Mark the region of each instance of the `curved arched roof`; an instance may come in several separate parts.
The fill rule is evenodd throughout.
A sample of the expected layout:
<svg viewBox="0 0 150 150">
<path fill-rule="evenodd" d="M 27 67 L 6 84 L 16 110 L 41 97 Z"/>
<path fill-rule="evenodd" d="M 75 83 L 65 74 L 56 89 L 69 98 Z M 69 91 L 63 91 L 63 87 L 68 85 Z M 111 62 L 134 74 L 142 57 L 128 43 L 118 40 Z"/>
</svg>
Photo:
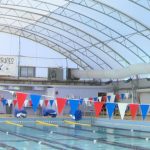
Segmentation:
<svg viewBox="0 0 150 150">
<path fill-rule="evenodd" d="M 129 66 L 130 64 L 143 63 L 150 63 L 150 53 L 149 49 L 150 45 L 150 23 L 147 21 L 150 16 L 150 0 L 123 0 L 121 1 L 115 0 L 56 0 L 52 1 L 46 0 L 0 0 L 0 31 L 23 37 L 34 41 L 44 45 L 60 53 L 74 62 L 84 69 L 110 69 L 123 68 Z"/>
</svg>

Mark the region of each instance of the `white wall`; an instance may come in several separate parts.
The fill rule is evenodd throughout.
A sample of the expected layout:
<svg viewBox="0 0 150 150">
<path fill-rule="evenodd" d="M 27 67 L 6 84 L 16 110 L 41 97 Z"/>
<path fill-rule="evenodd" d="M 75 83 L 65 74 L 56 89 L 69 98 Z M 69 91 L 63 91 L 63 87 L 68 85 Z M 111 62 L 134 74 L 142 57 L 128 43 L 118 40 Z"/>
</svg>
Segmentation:
<svg viewBox="0 0 150 150">
<path fill-rule="evenodd" d="M 63 97 L 69 97 L 67 96 L 71 97 L 78 98 L 82 97 L 80 98 L 90 97 L 94 97 L 98 96 L 98 92 L 112 92 L 112 89 L 111 88 L 95 87 L 90 86 L 92 87 L 87 86 L 89 87 L 72 86 L 63 86 L 65 87 L 61 86 L 63 87 L 55 87 L 56 91 L 58 91 L 58 95 L 55 96 L 60 97 L 58 96 Z"/>
<path fill-rule="evenodd" d="M 144 93 L 140 93 L 140 99 L 141 103 L 146 104 L 150 104 L 150 92 L 146 92 Z"/>
</svg>

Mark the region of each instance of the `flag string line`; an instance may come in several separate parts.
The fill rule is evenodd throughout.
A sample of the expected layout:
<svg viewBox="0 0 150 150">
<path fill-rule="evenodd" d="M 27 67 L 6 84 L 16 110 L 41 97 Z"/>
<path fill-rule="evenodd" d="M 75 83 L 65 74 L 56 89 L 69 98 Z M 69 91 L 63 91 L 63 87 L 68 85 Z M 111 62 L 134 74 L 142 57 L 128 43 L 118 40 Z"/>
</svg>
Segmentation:
<svg viewBox="0 0 150 150">
<path fill-rule="evenodd" d="M 60 97 L 56 97 L 47 95 L 35 94 L 23 92 L 18 91 L 6 90 L 0 90 L 1 91 L 8 92 L 12 94 L 13 95 L 15 93 L 23 93 L 29 95 L 40 95 L 41 97 L 45 97 L 45 99 L 39 99 L 44 101 L 48 99 L 46 98 L 53 98 L 50 100 L 54 100 L 54 101 L 58 98 L 63 98 L 69 100 L 76 100 L 74 101 L 79 100 L 80 100 L 88 102 L 88 101 L 92 103 L 93 101 L 94 103 L 94 98 L 98 98 L 96 99 L 99 100 L 99 97 L 101 100 L 103 96 L 96 97 L 92 97 L 80 98 L 76 99 L 78 98 L 74 98 Z M 106 95 L 106 97 L 110 96 L 111 95 Z M 92 98 L 92 100 L 88 100 L 91 98 Z M 111 102 L 112 103 L 117 103 L 115 102 Z M 137 104 L 139 103 L 135 103 L 133 104 Z M 7 100 L 12 100 L 10 99 L 9 99 Z M 100 103 L 101 101 L 102 100 L 99 101 Z M 110 102 L 110 101 L 108 101 L 106 102 Z M 28 100 L 27 98 L 26 100 Z"/>
</svg>

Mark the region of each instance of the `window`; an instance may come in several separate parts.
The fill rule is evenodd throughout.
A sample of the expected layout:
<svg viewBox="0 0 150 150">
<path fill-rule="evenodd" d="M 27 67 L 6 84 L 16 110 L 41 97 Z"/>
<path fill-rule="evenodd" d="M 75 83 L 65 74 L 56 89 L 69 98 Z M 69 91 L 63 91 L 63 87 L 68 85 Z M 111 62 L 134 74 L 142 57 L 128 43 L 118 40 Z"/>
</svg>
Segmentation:
<svg viewBox="0 0 150 150">
<path fill-rule="evenodd" d="M 20 77 L 35 77 L 35 67 L 25 67 L 21 66 L 20 69 Z"/>
</svg>

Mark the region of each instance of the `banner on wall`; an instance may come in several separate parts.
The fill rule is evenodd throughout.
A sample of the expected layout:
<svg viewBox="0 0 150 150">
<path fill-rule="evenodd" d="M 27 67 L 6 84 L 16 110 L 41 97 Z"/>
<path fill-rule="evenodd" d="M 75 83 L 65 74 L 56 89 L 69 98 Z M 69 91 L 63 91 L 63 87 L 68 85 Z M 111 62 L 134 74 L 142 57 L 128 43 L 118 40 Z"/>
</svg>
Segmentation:
<svg viewBox="0 0 150 150">
<path fill-rule="evenodd" d="M 0 55 L 0 75 L 5 76 L 18 76 L 18 58 L 14 56 L 6 56 Z"/>
</svg>

